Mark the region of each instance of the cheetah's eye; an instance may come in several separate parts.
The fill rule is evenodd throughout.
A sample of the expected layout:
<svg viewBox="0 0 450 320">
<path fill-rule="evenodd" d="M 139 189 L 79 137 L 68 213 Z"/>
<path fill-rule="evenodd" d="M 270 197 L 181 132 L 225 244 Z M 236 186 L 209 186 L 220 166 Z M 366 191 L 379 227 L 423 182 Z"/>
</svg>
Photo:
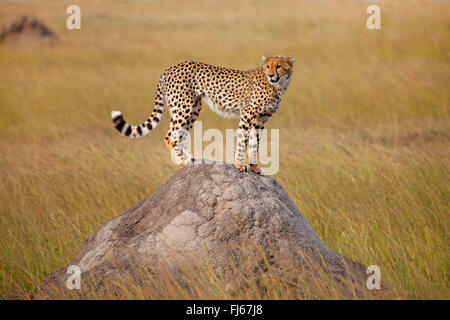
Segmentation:
<svg viewBox="0 0 450 320">
<path fill-rule="evenodd" d="M 279 65 L 275 68 L 278 70 L 282 67 Z"/>
<path fill-rule="evenodd" d="M 271 67 L 268 65 L 265 67 L 268 69 Z"/>
</svg>

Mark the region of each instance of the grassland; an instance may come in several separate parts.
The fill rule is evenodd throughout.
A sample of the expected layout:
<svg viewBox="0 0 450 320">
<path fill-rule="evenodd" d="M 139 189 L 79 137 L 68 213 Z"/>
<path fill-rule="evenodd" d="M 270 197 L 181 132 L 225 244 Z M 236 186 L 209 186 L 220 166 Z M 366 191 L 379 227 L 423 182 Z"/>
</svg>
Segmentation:
<svg viewBox="0 0 450 320">
<path fill-rule="evenodd" d="M 389 297 L 403 299 L 449 299 L 449 244 L 450 38 L 450 3 L 442 1 L 380 1 L 383 30 L 370 31 L 365 26 L 367 2 L 357 1 L 173 1 L 77 1 L 82 11 L 82 30 L 68 30 L 65 26 L 67 1 L 1 2 L 0 26 L 24 14 L 34 14 L 58 34 L 62 42 L 51 47 L 37 44 L 0 44 L 0 297 L 35 288 L 46 274 L 69 262 L 85 239 L 101 225 L 153 192 L 176 171 L 163 142 L 168 118 L 151 136 L 131 141 L 119 136 L 110 123 L 110 110 L 118 105 L 129 122 L 138 123 L 147 117 L 152 109 L 155 89 L 160 74 L 168 67 L 180 61 L 194 60 L 236 68 L 248 69 L 260 65 L 260 56 L 280 53 L 297 56 L 295 74 L 280 110 L 268 123 L 267 128 L 280 128 L 280 169 L 276 177 L 308 219 L 327 246 L 363 264 L 381 266 L 382 280 L 390 289 Z M 208 283 L 206 274 L 190 280 L 201 284 L 195 293 L 187 293 L 170 277 L 159 279 L 146 289 L 128 288 L 126 298 L 229 298 L 217 283 Z M 309 295 L 286 289 L 283 281 L 267 282 L 268 290 L 263 294 L 250 285 L 238 294 L 243 298 L 342 298 L 338 291 L 323 289 Z M 223 120 L 205 108 L 200 115 L 204 128 L 234 129 L 237 120 Z"/>
</svg>

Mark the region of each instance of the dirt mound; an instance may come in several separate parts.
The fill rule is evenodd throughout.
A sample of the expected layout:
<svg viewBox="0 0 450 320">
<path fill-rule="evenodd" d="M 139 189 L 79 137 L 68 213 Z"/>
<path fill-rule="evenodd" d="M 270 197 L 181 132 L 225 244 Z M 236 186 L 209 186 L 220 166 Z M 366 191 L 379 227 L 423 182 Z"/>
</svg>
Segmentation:
<svg viewBox="0 0 450 320">
<path fill-rule="evenodd" d="M 318 237 L 312 227 L 277 181 L 271 177 L 239 172 L 233 165 L 223 164 L 189 166 L 181 169 L 154 193 L 121 215 L 103 225 L 99 230 L 85 241 L 77 255 L 69 264 L 80 267 L 82 274 L 82 290 L 98 290 L 108 282 L 133 277 L 135 270 L 143 270 L 144 266 L 149 265 L 156 269 L 160 266 L 174 266 L 175 270 L 178 263 L 186 263 L 186 257 L 207 263 L 219 275 L 229 275 L 239 271 L 243 260 L 258 262 L 262 258 L 269 265 L 282 271 L 285 267 L 312 273 L 320 270 L 344 283 L 349 281 L 358 286 L 363 286 L 365 267 L 326 247 Z M 52 292 L 68 291 L 66 283 L 68 277 L 66 265 L 47 277 L 42 283 L 40 295 L 57 298 Z M 264 272 L 264 267 L 255 269 Z"/>
<path fill-rule="evenodd" d="M 55 33 L 38 20 L 37 18 L 28 16 L 23 16 L 21 19 L 10 23 L 5 26 L 0 34 L 0 42 L 8 42 L 33 43 L 38 42 L 47 44 L 51 44 L 55 43 L 58 39 Z"/>
</svg>

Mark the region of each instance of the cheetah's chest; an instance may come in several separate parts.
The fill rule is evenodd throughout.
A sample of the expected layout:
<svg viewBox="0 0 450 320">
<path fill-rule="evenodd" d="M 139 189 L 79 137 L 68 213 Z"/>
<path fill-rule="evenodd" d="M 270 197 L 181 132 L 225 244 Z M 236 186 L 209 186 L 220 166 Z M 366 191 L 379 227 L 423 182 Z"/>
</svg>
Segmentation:
<svg viewBox="0 0 450 320">
<path fill-rule="evenodd" d="M 271 113 L 273 113 L 277 111 L 280 107 L 280 105 L 281 99 L 272 99 L 268 105 L 266 106 L 265 111 Z"/>
</svg>

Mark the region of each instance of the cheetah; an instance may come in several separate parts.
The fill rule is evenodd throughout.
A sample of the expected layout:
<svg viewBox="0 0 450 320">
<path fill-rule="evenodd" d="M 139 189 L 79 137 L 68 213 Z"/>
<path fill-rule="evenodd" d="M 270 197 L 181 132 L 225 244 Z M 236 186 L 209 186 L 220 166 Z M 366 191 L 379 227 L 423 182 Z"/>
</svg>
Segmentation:
<svg viewBox="0 0 450 320">
<path fill-rule="evenodd" d="M 235 165 L 238 170 L 245 173 L 249 169 L 258 174 L 262 173 L 257 161 L 257 156 L 260 132 L 264 127 L 265 122 L 280 108 L 281 99 L 288 87 L 292 76 L 295 57 L 277 56 L 262 57 L 263 66 L 245 71 L 215 66 L 199 62 L 188 61 L 180 63 L 166 70 L 160 78 L 156 91 L 155 107 L 149 118 L 137 126 L 129 125 L 124 119 L 120 111 L 112 111 L 111 116 L 115 127 L 122 135 L 134 138 L 145 136 L 151 131 L 155 129 L 162 120 L 166 106 L 168 105 L 171 117 L 169 129 L 164 139 L 165 143 L 170 151 L 174 152 L 181 166 L 195 162 L 188 149 L 184 143 L 188 132 L 198 117 L 202 106 L 202 99 L 215 112 L 225 118 L 240 118 L 237 136 L 237 144 L 235 150 Z M 249 167 L 245 163 L 245 153 L 248 147 Z"/>
</svg>

